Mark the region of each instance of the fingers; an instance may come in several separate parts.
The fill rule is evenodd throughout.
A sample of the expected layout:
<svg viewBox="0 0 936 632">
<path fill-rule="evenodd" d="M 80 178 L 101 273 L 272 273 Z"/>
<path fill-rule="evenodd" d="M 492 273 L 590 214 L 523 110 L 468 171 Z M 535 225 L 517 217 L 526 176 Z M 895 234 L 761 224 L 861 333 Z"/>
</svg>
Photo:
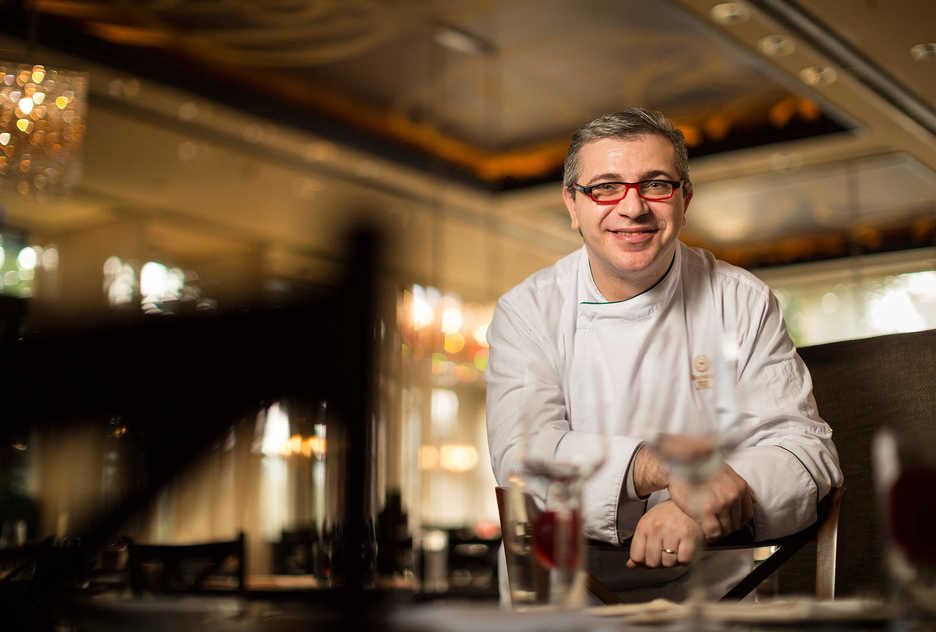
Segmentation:
<svg viewBox="0 0 936 632">
<path fill-rule="evenodd" d="M 659 534 L 652 534 L 647 536 L 647 544 L 644 563 L 648 568 L 656 568 L 661 565 L 662 557 L 662 540 Z"/>
<path fill-rule="evenodd" d="M 663 567 L 672 567 L 681 563 L 680 560 L 684 555 L 684 549 L 691 549 L 682 538 L 663 546 L 661 553 L 661 562 Z"/>
<path fill-rule="evenodd" d="M 703 514 L 698 521 L 703 535 L 706 540 L 710 542 L 720 537 L 721 531 L 721 526 L 715 514 Z"/>
<path fill-rule="evenodd" d="M 716 516 L 717 518 L 719 533 L 716 537 L 721 537 L 734 531 L 734 526 L 732 523 L 732 515 L 733 505 L 725 505 Z"/>
<path fill-rule="evenodd" d="M 638 565 L 654 568 L 660 565 L 662 550 L 662 535 L 660 527 L 646 514 L 638 522 L 630 547 L 630 558 L 626 566 L 633 568 Z"/>
<path fill-rule="evenodd" d="M 641 528 L 642 518 L 638 525 L 630 544 L 630 558 L 626 565 L 631 568 L 644 563 L 644 553 L 646 549 L 646 536 Z"/>
<path fill-rule="evenodd" d="M 697 542 L 695 538 L 689 537 L 680 541 L 679 547 L 677 550 L 677 564 L 687 565 L 691 562 L 695 555 L 697 547 Z"/>
<path fill-rule="evenodd" d="M 729 466 L 725 466 L 721 473 L 708 484 L 703 487 L 704 491 L 697 491 L 702 499 L 697 501 L 697 508 L 693 514 L 702 529 L 705 539 L 710 542 L 735 532 L 753 518 L 753 506 L 756 502 L 753 493 L 743 478 L 738 475 Z"/>
<path fill-rule="evenodd" d="M 679 509 L 675 503 L 667 501 L 654 507 L 638 521 L 630 547 L 630 558 L 626 564 L 628 568 L 643 566 L 650 568 L 669 567 L 689 563 L 698 549 L 697 538 L 701 540 L 702 533 L 694 520 Z"/>
<path fill-rule="evenodd" d="M 740 484 L 722 499 L 722 510 L 719 516 L 719 522 L 724 530 L 722 536 L 727 535 L 736 531 L 753 519 L 754 512 L 753 507 L 755 500 L 752 492 L 742 478 L 735 476 Z"/>
</svg>

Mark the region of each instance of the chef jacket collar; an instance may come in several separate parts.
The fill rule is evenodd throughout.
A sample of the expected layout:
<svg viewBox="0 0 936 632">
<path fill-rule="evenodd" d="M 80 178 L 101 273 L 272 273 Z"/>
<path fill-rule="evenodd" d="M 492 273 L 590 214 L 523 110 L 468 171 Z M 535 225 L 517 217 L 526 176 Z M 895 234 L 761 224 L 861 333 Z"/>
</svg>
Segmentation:
<svg viewBox="0 0 936 632">
<path fill-rule="evenodd" d="M 672 297 L 679 282 L 683 243 L 678 243 L 670 267 L 664 275 L 654 286 L 631 298 L 619 301 L 607 301 L 598 288 L 592 275 L 587 251 L 583 245 L 579 269 L 579 293 L 578 302 L 581 307 L 596 306 L 597 311 L 603 315 L 614 317 L 637 318 L 645 317 L 664 307 Z"/>
</svg>

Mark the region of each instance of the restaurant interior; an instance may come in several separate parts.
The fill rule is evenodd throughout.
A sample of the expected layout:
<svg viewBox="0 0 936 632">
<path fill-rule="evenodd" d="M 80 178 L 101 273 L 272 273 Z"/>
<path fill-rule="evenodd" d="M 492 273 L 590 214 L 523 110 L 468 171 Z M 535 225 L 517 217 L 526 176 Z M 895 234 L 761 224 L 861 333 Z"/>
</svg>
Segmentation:
<svg viewBox="0 0 936 632">
<path fill-rule="evenodd" d="M 83 576 L 68 585 L 94 595 L 185 592 L 185 570 L 155 572 L 145 556 L 200 543 L 209 557 L 236 550 L 237 564 L 213 564 L 210 589 L 323 603 L 332 588 L 357 583 L 423 604 L 464 601 L 496 607 L 501 526 L 485 429 L 486 330 L 499 295 L 583 244 L 561 201 L 562 164 L 574 129 L 601 114 L 637 104 L 663 111 L 685 135 L 695 193 L 681 239 L 755 273 L 777 294 L 794 344 L 802 348 L 936 330 L 936 5 L 926 0 L 658 0 L 344 0 L 0 0 L 0 379 L 0 552 L 42 544 L 80 552 Z M 884 575 L 843 572 L 841 557 L 866 555 L 840 546 L 839 595 L 886 593 Z M 870 482 L 871 454 L 863 453 L 846 496 Z M 783 567 L 762 595 L 802 589 Z M 0 593 L 21 569 L 0 556 Z M 123 623 L 116 606 L 86 615 Z M 51 609 L 39 615 L 65 622 L 75 611 Z M 867 559 L 881 567 L 883 535 Z M 348 542 L 366 551 L 359 560 L 346 554 Z"/>
</svg>

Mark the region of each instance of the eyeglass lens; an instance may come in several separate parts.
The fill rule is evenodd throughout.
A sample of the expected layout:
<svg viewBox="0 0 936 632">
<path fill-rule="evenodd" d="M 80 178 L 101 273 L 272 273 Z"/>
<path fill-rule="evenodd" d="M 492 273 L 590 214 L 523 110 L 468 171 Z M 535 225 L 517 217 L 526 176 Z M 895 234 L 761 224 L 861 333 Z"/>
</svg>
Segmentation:
<svg viewBox="0 0 936 632">
<path fill-rule="evenodd" d="M 670 182 L 659 180 L 648 180 L 637 183 L 637 188 L 641 197 L 648 200 L 663 199 L 670 197 L 673 193 L 675 187 Z M 623 198 L 628 190 L 628 183 L 608 182 L 592 187 L 591 192 L 591 197 L 596 200 L 603 201 L 619 200 Z"/>
</svg>

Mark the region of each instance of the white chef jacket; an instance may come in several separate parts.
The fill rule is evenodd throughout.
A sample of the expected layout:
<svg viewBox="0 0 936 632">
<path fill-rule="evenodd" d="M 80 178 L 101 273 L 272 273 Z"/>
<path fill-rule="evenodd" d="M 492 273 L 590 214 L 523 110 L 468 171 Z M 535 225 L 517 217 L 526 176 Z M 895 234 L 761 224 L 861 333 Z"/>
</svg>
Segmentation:
<svg viewBox="0 0 936 632">
<path fill-rule="evenodd" d="M 584 485 L 584 517 L 585 537 L 616 543 L 629 539 L 645 510 L 668 497 L 666 489 L 653 493 L 647 502 L 627 494 L 626 477 L 636 448 L 659 433 L 685 433 L 704 408 L 715 404 L 715 344 L 722 344 L 715 332 L 734 332 L 738 347 L 733 396 L 741 413 L 728 418 L 733 427 L 719 429 L 741 439 L 724 460 L 747 482 L 755 495 L 754 526 L 758 540 L 794 533 L 816 521 L 818 502 L 843 480 L 829 426 L 818 415 L 809 374 L 786 332 L 779 304 L 766 285 L 747 271 L 715 259 L 709 252 L 679 243 L 670 270 L 656 286 L 630 299 L 609 303 L 595 285 L 584 247 L 526 279 L 500 298 L 487 333 L 491 353 L 487 370 L 487 425 L 490 453 L 496 479 L 503 486 L 516 467 L 525 422 L 531 424 L 533 439 L 525 445 L 533 457 L 566 461 L 593 458 L 602 441 L 608 448 L 606 464 Z M 542 503 L 546 491 L 533 485 L 530 490 Z"/>
</svg>

